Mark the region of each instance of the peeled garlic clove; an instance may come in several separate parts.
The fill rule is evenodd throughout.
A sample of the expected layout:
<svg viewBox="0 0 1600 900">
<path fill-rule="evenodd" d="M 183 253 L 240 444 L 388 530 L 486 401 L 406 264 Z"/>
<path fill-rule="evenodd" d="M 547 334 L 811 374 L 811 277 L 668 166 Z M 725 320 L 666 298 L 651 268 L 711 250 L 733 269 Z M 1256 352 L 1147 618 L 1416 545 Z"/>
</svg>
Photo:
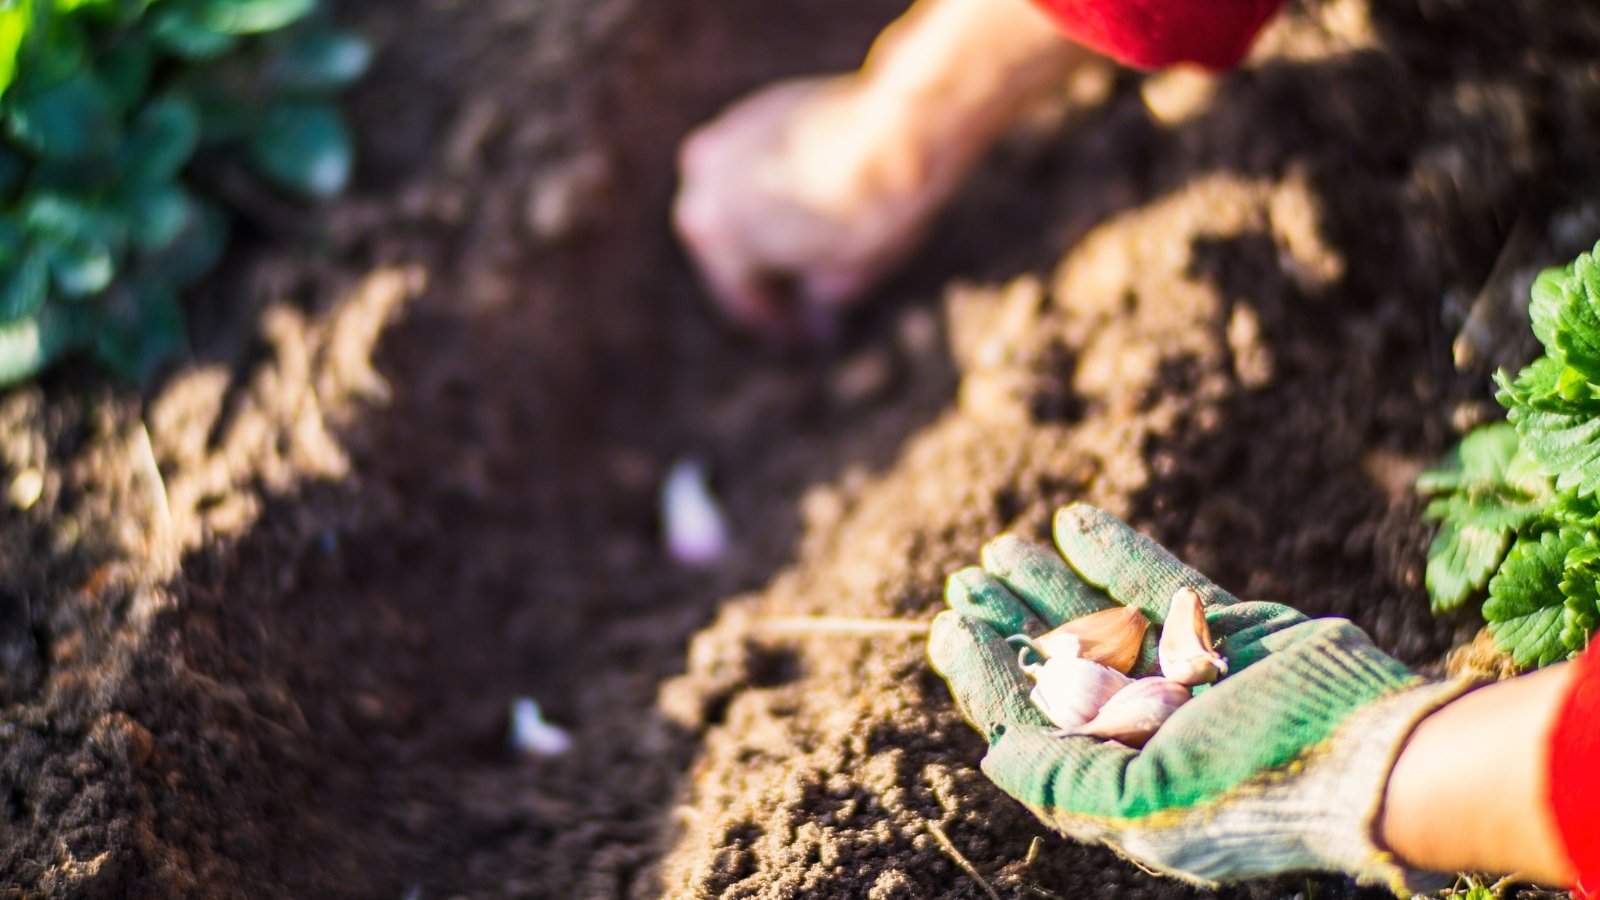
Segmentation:
<svg viewBox="0 0 1600 900">
<path fill-rule="evenodd" d="M 1163 626 L 1158 647 L 1158 657 L 1163 676 L 1191 687 L 1211 683 L 1227 672 L 1227 661 L 1214 651 L 1208 624 L 1205 619 L 1200 596 L 1191 588 L 1182 588 L 1173 596 L 1167 617 Z"/>
<path fill-rule="evenodd" d="M 1094 718 L 1104 704 L 1130 683 L 1131 679 L 1113 669 L 1087 660 L 1057 655 L 1038 665 L 1025 666 L 1024 671 L 1037 682 L 1029 698 L 1058 728 L 1069 729 L 1080 727 Z"/>
<path fill-rule="evenodd" d="M 1192 696 L 1188 687 L 1172 679 L 1153 676 L 1135 680 L 1109 699 L 1094 718 L 1071 733 L 1115 740 L 1134 748 L 1142 747 L 1163 723 Z"/>
<path fill-rule="evenodd" d="M 1077 656 L 1128 674 L 1136 662 L 1150 621 L 1138 608 L 1119 606 L 1072 620 L 1035 638 L 1035 642 L 1043 652 L 1050 656 Z"/>
</svg>

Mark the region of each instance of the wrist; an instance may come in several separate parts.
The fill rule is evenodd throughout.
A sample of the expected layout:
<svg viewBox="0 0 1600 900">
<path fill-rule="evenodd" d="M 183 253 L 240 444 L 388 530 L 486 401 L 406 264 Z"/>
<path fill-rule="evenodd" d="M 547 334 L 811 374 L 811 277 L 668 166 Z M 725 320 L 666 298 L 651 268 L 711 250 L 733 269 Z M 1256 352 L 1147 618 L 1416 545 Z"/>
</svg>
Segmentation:
<svg viewBox="0 0 1600 900">
<path fill-rule="evenodd" d="M 1487 871 L 1520 876 L 1546 884 L 1569 885 L 1574 878 L 1548 804 L 1548 740 L 1559 707 L 1567 692 L 1571 666 L 1562 665 L 1473 691 L 1444 706 L 1420 722 L 1402 748 L 1389 777 L 1376 830 L 1377 842 L 1408 866 L 1437 871 Z"/>
<path fill-rule="evenodd" d="M 916 155 L 918 164 L 933 170 L 965 171 L 1012 124 L 1024 105 L 1048 87 L 1062 83 L 1068 72 L 1092 55 L 1061 36 L 1052 23 L 1026 0 L 920 0 L 878 38 L 856 77 L 863 128 L 874 133 L 900 136 L 902 154 Z"/>
</svg>

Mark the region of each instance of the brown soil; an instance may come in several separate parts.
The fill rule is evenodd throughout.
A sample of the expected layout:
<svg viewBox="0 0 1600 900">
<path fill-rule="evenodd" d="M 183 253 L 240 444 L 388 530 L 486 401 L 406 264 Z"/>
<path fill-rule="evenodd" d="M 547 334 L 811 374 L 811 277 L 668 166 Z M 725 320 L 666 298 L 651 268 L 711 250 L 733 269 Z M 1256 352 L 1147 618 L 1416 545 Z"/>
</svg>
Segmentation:
<svg viewBox="0 0 1600 900">
<path fill-rule="evenodd" d="M 1419 584 L 1426 530 L 1408 484 L 1464 428 L 1494 413 L 1481 372 L 1457 373 L 1449 345 L 1470 311 L 1505 303 L 1515 273 L 1567 248 L 1557 226 L 1600 158 L 1600 11 L 1564 2 L 1306 0 L 1275 25 L 1249 67 L 1204 92 L 1180 76 L 1074 84 L 1006 144 L 958 201 L 923 257 L 827 355 L 778 359 L 716 323 L 664 226 L 674 142 L 692 124 L 765 79 L 853 63 L 896 2 L 384 1 L 346 4 L 345 16 L 383 44 L 382 64 L 352 105 L 367 146 L 362 190 L 330 210 L 299 214 L 197 298 L 198 358 L 146 397 L 65 375 L 0 399 L 0 462 L 9 481 L 43 476 L 43 493 L 0 519 L 0 894 L 21 896 L 594 897 L 1181 897 L 1197 892 L 1051 835 L 977 773 L 981 744 L 958 719 L 914 638 L 824 633 L 816 617 L 925 619 L 938 607 L 942 577 L 1004 528 L 1042 535 L 1054 506 L 1086 498 L 1126 516 L 1244 594 L 1353 618 L 1403 659 L 1432 671 L 1478 624 L 1430 617 Z M 684 454 L 709 459 L 738 538 L 731 559 L 711 573 L 678 570 L 661 553 L 653 503 L 665 470 Z M 506 746 L 507 705 L 528 694 L 574 734 L 576 753 L 522 761 Z M 1317 876 L 1228 889 L 1226 897 L 1379 897 Z"/>
</svg>

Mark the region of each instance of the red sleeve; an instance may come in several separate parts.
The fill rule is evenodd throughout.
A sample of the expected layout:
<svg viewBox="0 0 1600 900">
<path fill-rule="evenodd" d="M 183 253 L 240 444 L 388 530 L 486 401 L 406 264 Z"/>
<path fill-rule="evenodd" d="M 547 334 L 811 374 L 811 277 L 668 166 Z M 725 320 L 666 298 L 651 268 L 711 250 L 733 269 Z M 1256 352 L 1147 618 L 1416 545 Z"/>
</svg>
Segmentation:
<svg viewBox="0 0 1600 900">
<path fill-rule="evenodd" d="M 1585 899 L 1600 897 L 1600 643 L 1596 643 L 1574 664 L 1577 669 L 1570 692 L 1562 707 L 1552 734 L 1549 771 L 1550 801 L 1554 817 L 1579 880 L 1574 894 Z"/>
<path fill-rule="evenodd" d="M 1193 62 L 1218 71 L 1233 67 L 1246 55 L 1258 31 L 1285 0 L 1035 0 L 1073 40 L 1127 65 L 1148 70 L 1182 62 Z"/>
</svg>

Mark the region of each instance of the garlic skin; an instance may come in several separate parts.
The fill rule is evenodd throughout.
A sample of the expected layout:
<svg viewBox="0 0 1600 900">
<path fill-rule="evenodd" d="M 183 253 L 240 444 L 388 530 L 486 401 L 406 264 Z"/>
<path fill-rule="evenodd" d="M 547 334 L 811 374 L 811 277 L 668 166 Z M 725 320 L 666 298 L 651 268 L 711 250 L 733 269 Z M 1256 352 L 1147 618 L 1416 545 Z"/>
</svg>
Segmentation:
<svg viewBox="0 0 1600 900">
<path fill-rule="evenodd" d="M 1058 728 L 1073 729 L 1081 727 L 1094 718 L 1108 701 L 1132 681 L 1116 670 L 1085 659 L 1054 655 L 1041 664 L 1023 666 L 1023 671 L 1037 683 L 1029 698 Z"/>
<path fill-rule="evenodd" d="M 1035 638 L 1034 642 L 1048 656 L 1077 656 L 1128 674 L 1136 662 L 1150 621 L 1139 608 L 1118 606 L 1071 620 Z"/>
<path fill-rule="evenodd" d="M 1189 687 L 1169 678 L 1151 676 L 1134 680 L 1108 700 L 1093 719 L 1077 729 L 1069 729 L 1069 733 L 1115 740 L 1132 748 L 1141 748 L 1168 718 L 1192 697 Z"/>
<path fill-rule="evenodd" d="M 1199 595 L 1192 588 L 1182 588 L 1174 594 L 1158 645 L 1158 659 L 1163 676 L 1190 687 L 1214 682 L 1229 669 L 1226 660 L 1213 649 L 1211 636 Z"/>
</svg>

